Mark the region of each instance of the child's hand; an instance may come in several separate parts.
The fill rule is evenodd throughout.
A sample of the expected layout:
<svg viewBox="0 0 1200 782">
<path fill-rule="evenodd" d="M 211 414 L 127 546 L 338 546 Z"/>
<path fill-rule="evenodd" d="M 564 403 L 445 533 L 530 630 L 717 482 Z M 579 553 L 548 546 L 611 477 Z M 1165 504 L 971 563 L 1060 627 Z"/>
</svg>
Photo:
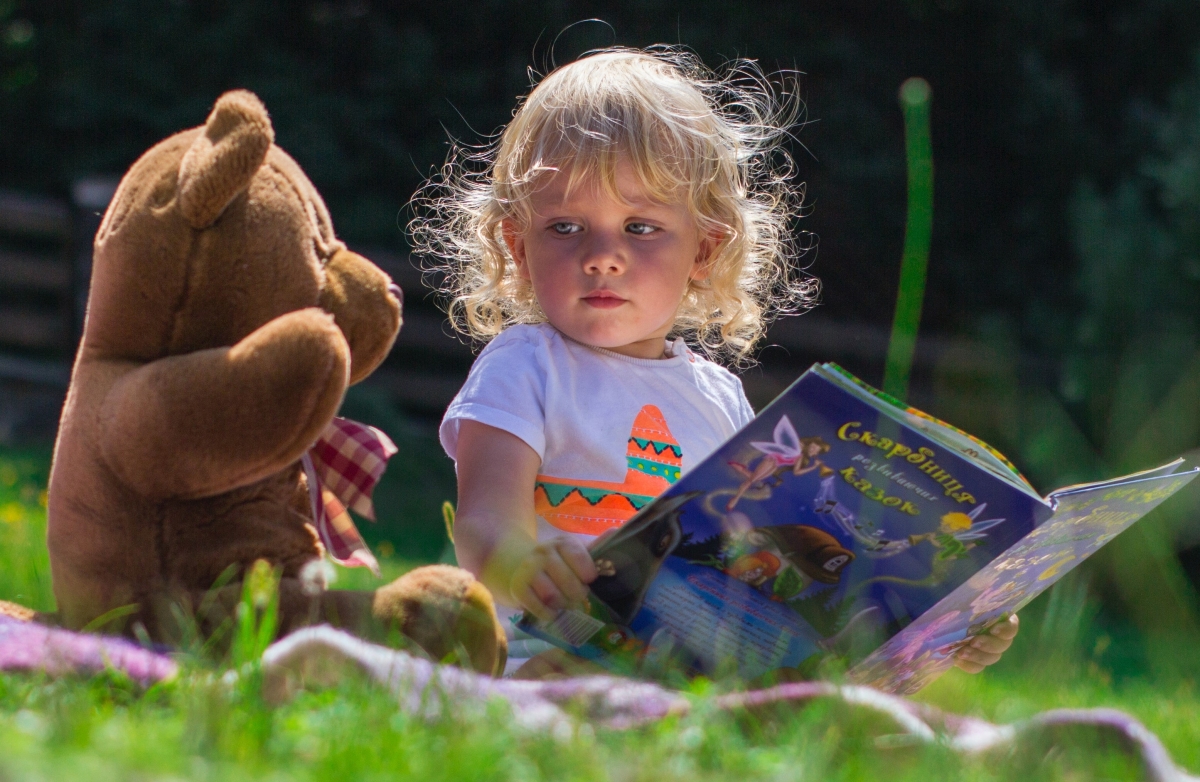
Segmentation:
<svg viewBox="0 0 1200 782">
<path fill-rule="evenodd" d="M 572 538 L 559 538 L 533 547 L 514 569 L 509 589 L 512 596 L 524 608 L 543 620 L 552 620 L 561 609 L 584 604 L 588 591 L 587 585 L 598 577 L 597 570 L 589 552 L 579 540 Z"/>
<path fill-rule="evenodd" d="M 968 673 L 975 674 L 998 661 L 1002 655 L 1011 645 L 1020 628 L 1017 615 L 1012 615 L 1007 620 L 996 623 L 988 632 L 975 637 L 970 643 L 960 649 L 955 656 L 955 666 Z"/>
</svg>

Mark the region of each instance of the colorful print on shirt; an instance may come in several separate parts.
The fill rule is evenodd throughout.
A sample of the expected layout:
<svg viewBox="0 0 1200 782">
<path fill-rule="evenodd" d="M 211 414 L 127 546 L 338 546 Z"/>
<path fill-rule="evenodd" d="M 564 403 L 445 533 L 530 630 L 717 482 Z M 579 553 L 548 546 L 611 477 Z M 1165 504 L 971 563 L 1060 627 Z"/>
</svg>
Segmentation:
<svg viewBox="0 0 1200 782">
<path fill-rule="evenodd" d="M 655 405 L 646 405 L 637 413 L 627 445 L 627 472 L 624 482 L 590 481 L 560 478 L 538 474 L 535 485 L 535 512 L 552 526 L 563 531 L 597 536 L 622 524 L 679 478 L 682 468 L 682 448 L 671 433 L 661 411 Z"/>
</svg>

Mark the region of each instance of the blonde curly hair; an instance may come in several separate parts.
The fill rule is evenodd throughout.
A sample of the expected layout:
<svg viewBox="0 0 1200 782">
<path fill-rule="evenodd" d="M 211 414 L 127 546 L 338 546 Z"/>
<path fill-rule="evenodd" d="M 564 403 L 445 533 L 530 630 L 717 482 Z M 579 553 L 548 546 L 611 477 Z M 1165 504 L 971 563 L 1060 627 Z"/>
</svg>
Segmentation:
<svg viewBox="0 0 1200 782">
<path fill-rule="evenodd" d="M 707 69 L 694 55 L 668 46 L 644 50 L 610 49 L 597 52 L 550 72 L 522 102 L 496 141 L 478 148 L 454 147 L 440 174 L 427 182 L 412 200 L 417 216 L 409 225 L 414 250 L 439 277 L 454 329 L 484 342 L 513 324 L 545 321 L 529 283 L 517 274 L 501 226 L 508 219 L 521 231 L 530 223 L 529 200 L 544 173 L 569 171 L 569 188 L 586 181 L 596 182 L 615 197 L 617 162 L 628 159 L 648 196 L 663 202 L 683 200 L 702 234 L 721 237 L 709 259 L 704 279 L 689 282 L 671 333 L 683 336 L 710 356 L 744 360 L 763 333 L 769 317 L 804 310 L 814 304 L 820 284 L 794 263 L 814 242 L 799 242 L 788 224 L 801 213 L 804 185 L 792 183 L 793 163 L 782 144 L 804 109 L 794 92 L 776 91 L 755 63 L 737 60 L 720 76 Z"/>
</svg>

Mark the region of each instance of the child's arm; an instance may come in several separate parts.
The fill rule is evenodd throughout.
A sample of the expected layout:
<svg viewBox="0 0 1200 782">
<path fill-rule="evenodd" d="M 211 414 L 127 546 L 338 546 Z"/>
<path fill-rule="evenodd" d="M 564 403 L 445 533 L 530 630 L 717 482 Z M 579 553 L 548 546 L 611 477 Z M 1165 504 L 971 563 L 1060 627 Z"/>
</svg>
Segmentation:
<svg viewBox="0 0 1200 782">
<path fill-rule="evenodd" d="M 455 547 L 459 564 L 474 573 L 502 604 L 523 607 L 542 619 L 552 619 L 559 609 L 584 602 L 588 584 L 598 576 L 590 555 L 580 540 L 565 537 L 537 544 L 534 487 L 540 460 L 535 450 L 515 435 L 475 421 L 462 420 L 457 440 L 458 504 L 455 525 Z"/>
<path fill-rule="evenodd" d="M 996 623 L 988 632 L 975 637 L 970 643 L 962 648 L 955 656 L 955 666 L 968 673 L 977 673 L 998 661 L 1003 653 L 1010 647 L 1019 629 L 1018 617 L 1014 614 L 1008 620 Z"/>
</svg>

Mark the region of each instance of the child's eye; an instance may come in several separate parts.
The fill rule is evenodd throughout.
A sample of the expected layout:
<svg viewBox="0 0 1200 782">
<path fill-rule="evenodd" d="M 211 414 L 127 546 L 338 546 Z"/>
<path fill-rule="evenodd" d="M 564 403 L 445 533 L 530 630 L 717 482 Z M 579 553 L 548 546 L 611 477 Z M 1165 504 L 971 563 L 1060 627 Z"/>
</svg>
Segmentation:
<svg viewBox="0 0 1200 782">
<path fill-rule="evenodd" d="M 646 223 L 637 222 L 626 225 L 626 230 L 633 234 L 642 236 L 650 234 L 659 230 L 658 227 Z"/>
<path fill-rule="evenodd" d="M 577 224 L 569 222 L 557 222 L 550 225 L 550 230 L 559 235 L 568 235 L 576 233 L 582 230 L 581 226 Z"/>
</svg>

